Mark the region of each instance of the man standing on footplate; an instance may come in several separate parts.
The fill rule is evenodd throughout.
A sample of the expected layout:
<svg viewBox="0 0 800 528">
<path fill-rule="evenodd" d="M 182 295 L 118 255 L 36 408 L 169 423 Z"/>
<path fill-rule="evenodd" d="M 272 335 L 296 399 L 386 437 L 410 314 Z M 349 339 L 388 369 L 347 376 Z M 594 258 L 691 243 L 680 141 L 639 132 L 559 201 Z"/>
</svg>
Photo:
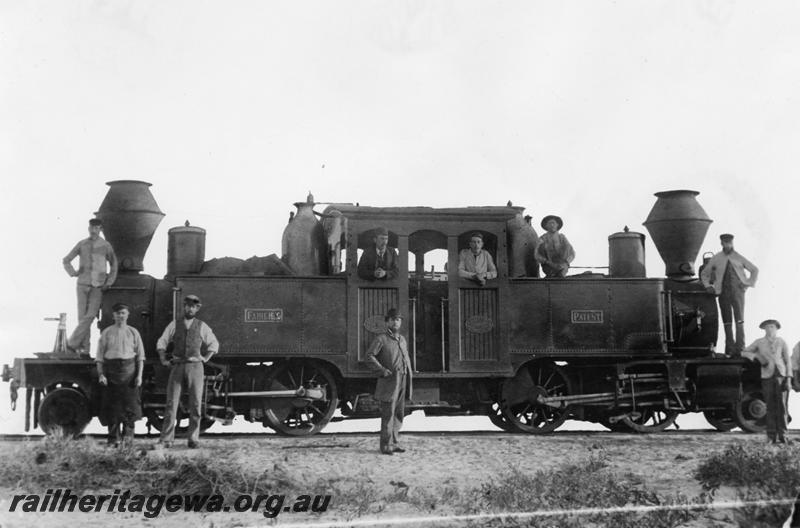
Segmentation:
<svg viewBox="0 0 800 528">
<path fill-rule="evenodd" d="M 732 234 L 721 234 L 720 238 L 722 251 L 714 255 L 701 273 L 700 278 L 708 293 L 717 295 L 725 336 L 725 354 L 732 357 L 739 357 L 745 345 L 744 324 L 745 289 L 755 286 L 759 270 L 755 265 L 734 250 Z M 734 336 L 734 322 L 736 331 Z"/>
</svg>

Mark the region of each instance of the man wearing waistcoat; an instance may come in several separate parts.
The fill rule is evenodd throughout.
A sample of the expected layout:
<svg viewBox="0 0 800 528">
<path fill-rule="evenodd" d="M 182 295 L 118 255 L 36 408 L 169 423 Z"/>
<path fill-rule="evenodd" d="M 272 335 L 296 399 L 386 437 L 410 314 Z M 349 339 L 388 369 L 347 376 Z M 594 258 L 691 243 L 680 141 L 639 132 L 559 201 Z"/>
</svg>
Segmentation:
<svg viewBox="0 0 800 528">
<path fill-rule="evenodd" d="M 90 340 L 91 324 L 99 312 L 103 294 L 115 281 L 118 270 L 117 259 L 111 244 L 99 236 L 102 229 L 102 223 L 100 219 L 94 218 L 89 220 L 88 231 L 89 237 L 78 242 L 75 246 L 62 260 L 63 267 L 71 277 L 77 277 L 77 314 L 78 322 L 77 326 L 67 341 L 67 348 L 75 354 L 88 356 L 90 349 Z M 72 261 L 79 256 L 79 267 L 77 271 L 73 266 Z"/>
<path fill-rule="evenodd" d="M 366 359 L 380 376 L 376 382 L 375 399 L 379 401 L 381 410 L 380 452 L 387 455 L 406 451 L 397 443 L 404 416 L 406 393 L 411 399 L 411 369 L 406 340 L 399 332 L 402 324 L 402 318 L 396 309 L 390 309 L 385 316 L 388 331 L 375 337 L 366 354 Z M 405 391 L 408 383 L 408 392 Z"/>
<path fill-rule="evenodd" d="M 171 321 L 157 343 L 157 351 L 162 365 L 171 367 L 166 390 L 166 404 L 161 434 L 159 443 L 166 447 L 170 447 L 174 440 L 177 412 L 181 393 L 184 387 L 188 394 L 189 417 L 188 436 L 188 448 L 199 448 L 200 416 L 204 379 L 204 365 L 219 349 L 218 341 L 208 325 L 195 317 L 202 305 L 199 298 L 194 295 L 187 295 L 184 299 L 183 308 L 184 318 L 176 324 L 176 321 Z M 165 350 L 170 342 L 174 343 L 172 356 L 168 361 Z"/>
<path fill-rule="evenodd" d="M 733 234 L 724 234 L 720 236 L 722 251 L 714 255 L 707 265 L 703 269 L 700 279 L 708 292 L 717 295 L 725 334 L 725 354 L 732 357 L 740 357 L 745 345 L 744 326 L 744 296 L 746 288 L 755 286 L 758 275 L 758 268 L 744 257 L 735 251 L 733 245 Z M 735 321 L 736 333 L 734 339 L 733 321 Z M 749 272 L 749 278 L 745 272 Z"/>
<path fill-rule="evenodd" d="M 380 280 L 391 280 L 397 277 L 398 271 L 398 256 L 394 248 L 388 246 L 389 233 L 387 229 L 382 227 L 375 230 L 375 235 L 373 240 L 374 246 L 365 250 L 362 254 L 357 266 L 357 273 L 360 278 L 371 281 Z"/>
</svg>

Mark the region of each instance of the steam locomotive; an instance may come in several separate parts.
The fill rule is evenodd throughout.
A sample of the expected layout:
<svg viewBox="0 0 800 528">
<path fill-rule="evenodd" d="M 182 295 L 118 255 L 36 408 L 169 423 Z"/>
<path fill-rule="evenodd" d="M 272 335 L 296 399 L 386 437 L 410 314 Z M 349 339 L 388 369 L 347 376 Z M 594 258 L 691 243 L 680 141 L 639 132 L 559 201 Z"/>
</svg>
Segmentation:
<svg viewBox="0 0 800 528">
<path fill-rule="evenodd" d="M 147 353 L 141 399 L 148 426 L 161 429 L 168 371 L 157 361 L 155 343 L 168 322 L 180 314 L 180 300 L 188 293 L 199 295 L 205 305 L 200 317 L 212 326 L 222 346 L 206 367 L 202 428 L 230 423 L 238 416 L 291 436 L 318 434 L 330 421 L 378 416 L 380 406 L 372 397 L 375 376 L 364 356 L 375 335 L 384 331 L 384 313 L 395 306 L 403 313 L 413 369 L 414 389 L 407 410 L 423 409 L 426 415 L 486 414 L 499 429 L 537 434 L 553 432 L 568 419 L 599 423 L 614 431 L 657 432 L 669 427 L 681 413 L 701 412 L 717 430 L 763 431 L 765 411 L 756 365 L 714 353 L 719 323 L 714 296 L 706 292 L 695 275 L 694 262 L 711 221 L 696 199 L 697 191 L 661 191 L 645 224 L 666 264 L 666 278 L 646 278 L 643 234 L 626 231 L 610 235 L 608 273 L 585 272 L 561 278 L 541 278 L 533 255 L 539 237 L 518 206 L 451 208 L 385 207 L 333 204 L 318 212 L 312 197 L 297 203 L 283 234 L 282 256 L 205 259 L 205 229 L 187 224 L 169 229 L 167 274 L 162 280 L 142 273 L 144 254 L 163 215 L 145 181 L 109 181 L 109 190 L 97 214 L 119 259 L 117 282 L 105 293 L 98 327 L 113 324 L 110 307 L 120 301 L 131 306 L 130 324 L 140 330 Z M 100 388 L 92 361 L 57 349 L 33 358 L 18 358 L 2 370 L 15 402 L 18 388 L 26 388 L 26 431 L 32 423 L 46 432 L 80 433 L 99 409 Z M 371 245 L 377 227 L 389 229 L 389 244 L 399 252 L 399 274 L 387 280 L 364 280 L 356 273 L 359 255 Z M 481 286 L 458 275 L 458 256 L 474 232 L 480 232 L 497 265 L 498 277 Z M 443 271 L 424 271 L 434 254 L 447 260 Z"/>
</svg>

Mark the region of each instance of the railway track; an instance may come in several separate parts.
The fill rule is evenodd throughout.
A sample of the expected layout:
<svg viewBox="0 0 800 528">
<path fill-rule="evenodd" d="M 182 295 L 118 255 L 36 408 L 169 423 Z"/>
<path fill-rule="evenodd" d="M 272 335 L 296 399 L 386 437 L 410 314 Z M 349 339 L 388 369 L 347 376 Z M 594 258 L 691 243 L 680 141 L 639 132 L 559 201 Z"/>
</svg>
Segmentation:
<svg viewBox="0 0 800 528">
<path fill-rule="evenodd" d="M 403 436 L 412 437 L 435 437 L 439 436 L 456 437 L 490 437 L 529 436 L 533 442 L 536 438 L 560 437 L 642 437 L 642 435 L 630 432 L 596 431 L 561 431 L 547 435 L 526 435 L 522 433 L 512 433 L 500 431 L 451 431 L 442 430 L 438 431 L 419 431 L 403 432 Z M 319 439 L 344 438 L 376 437 L 378 432 L 340 432 L 320 433 L 312 437 L 287 438 L 278 436 L 272 433 L 247 433 L 222 432 L 218 433 L 205 433 L 202 438 L 208 440 L 222 439 L 239 440 L 266 438 L 282 438 L 287 444 L 306 443 L 316 443 Z M 728 440 L 736 438 L 753 438 L 752 434 L 737 432 L 722 433 L 712 429 L 682 429 L 664 431 L 647 437 L 655 439 L 662 437 L 667 437 L 671 438 L 689 436 L 696 437 L 717 436 L 722 440 Z M 10 442 L 27 441 L 38 441 L 46 437 L 42 434 L 38 435 L 22 434 L 0 434 L 0 441 Z M 158 441 L 158 434 L 136 434 L 135 439 L 145 441 Z M 105 440 L 106 434 L 97 434 L 81 435 L 100 441 Z M 791 431 L 789 437 L 798 436 L 795 440 L 800 441 L 800 436 Z"/>
</svg>

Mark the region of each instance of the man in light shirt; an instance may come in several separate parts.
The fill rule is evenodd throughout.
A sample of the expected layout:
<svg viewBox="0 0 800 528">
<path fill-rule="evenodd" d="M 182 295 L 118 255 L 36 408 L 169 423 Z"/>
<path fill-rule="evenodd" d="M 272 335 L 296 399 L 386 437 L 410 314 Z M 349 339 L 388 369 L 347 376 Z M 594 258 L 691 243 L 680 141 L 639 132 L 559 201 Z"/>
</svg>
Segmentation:
<svg viewBox="0 0 800 528">
<path fill-rule="evenodd" d="M 108 444 L 115 447 L 132 443 L 134 435 L 135 421 L 141 418 L 140 388 L 142 384 L 142 374 L 145 354 L 141 336 L 135 328 L 126 325 L 130 310 L 125 303 L 117 303 L 112 307 L 114 324 L 104 329 L 100 336 L 96 358 L 96 363 L 99 382 L 104 388 L 102 394 L 101 417 L 108 427 Z"/>
<path fill-rule="evenodd" d="M 743 357 L 758 361 L 761 366 L 761 373 L 762 391 L 767 408 L 766 420 L 767 424 L 766 434 L 770 443 L 786 443 L 788 393 L 791 386 L 792 370 L 792 365 L 788 346 L 784 340 L 776 335 L 781 326 L 777 320 L 769 319 L 762 322 L 759 327 L 765 331 L 765 336 L 756 340 L 741 353 Z"/>
<path fill-rule="evenodd" d="M 188 394 L 189 419 L 188 434 L 188 448 L 199 448 L 200 416 L 204 381 L 204 364 L 219 350 L 219 344 L 213 332 L 207 324 L 195 318 L 202 305 L 200 299 L 195 295 L 186 295 L 183 304 L 183 319 L 170 322 L 157 342 L 157 351 L 162 365 L 171 367 L 166 390 L 166 405 L 159 443 L 170 448 L 174 440 L 177 412 L 181 394 L 184 386 Z M 165 350 L 170 342 L 174 343 L 172 356 L 168 361 Z"/>
<path fill-rule="evenodd" d="M 497 271 L 491 255 L 488 251 L 482 249 L 484 244 L 483 236 L 480 232 L 476 232 L 471 235 L 470 242 L 470 248 L 459 251 L 459 259 L 458 272 L 460 277 L 472 280 L 482 286 L 486 284 L 486 281 L 497 277 Z"/>
<path fill-rule="evenodd" d="M 67 341 L 67 346 L 73 353 L 89 356 L 91 324 L 100 310 L 102 295 L 116 280 L 117 272 L 117 258 L 111 245 L 99 236 L 102 229 L 102 223 L 100 219 L 94 218 L 89 220 L 88 232 L 89 237 L 80 241 L 62 260 L 63 267 L 71 277 L 77 277 L 77 309 L 78 325 Z M 79 269 L 75 270 L 72 264 L 75 257 L 79 257 Z M 107 271 L 106 262 L 109 268 Z"/>
<path fill-rule="evenodd" d="M 718 301 L 726 339 L 725 354 L 732 357 L 739 357 L 745 344 L 744 329 L 744 296 L 746 288 L 755 286 L 758 275 L 758 268 L 733 249 L 733 235 L 723 233 L 720 237 L 722 251 L 714 255 L 709 262 L 703 269 L 700 278 L 708 293 L 712 293 L 718 296 Z M 733 324 L 735 320 L 736 332 L 734 339 Z M 749 272 L 749 277 L 745 272 Z"/>
<path fill-rule="evenodd" d="M 554 277 L 565 277 L 569 269 L 571 263 L 575 257 L 575 252 L 569 241 L 560 231 L 563 226 L 563 221 L 558 215 L 547 215 L 542 219 L 541 224 L 542 228 L 546 231 L 540 238 L 536 251 L 536 259 L 541 265 L 542 270 L 547 278 Z"/>
</svg>

